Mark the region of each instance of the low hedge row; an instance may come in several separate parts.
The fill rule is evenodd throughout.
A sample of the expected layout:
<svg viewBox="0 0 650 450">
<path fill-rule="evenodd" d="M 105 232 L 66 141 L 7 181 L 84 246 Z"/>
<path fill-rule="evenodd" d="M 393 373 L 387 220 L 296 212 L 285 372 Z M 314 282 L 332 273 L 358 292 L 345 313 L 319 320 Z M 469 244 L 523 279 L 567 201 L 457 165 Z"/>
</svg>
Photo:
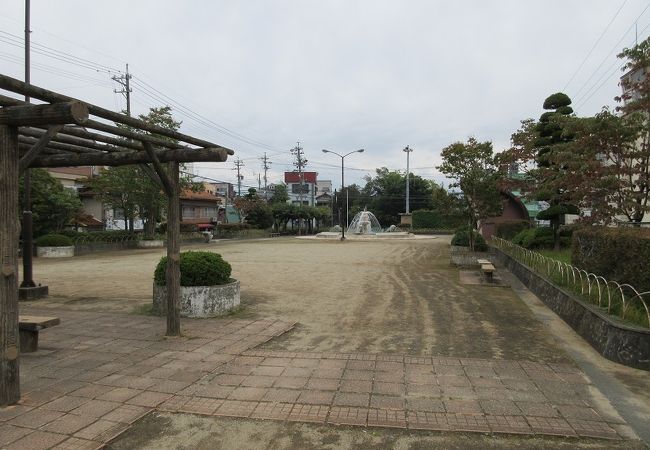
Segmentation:
<svg viewBox="0 0 650 450">
<path fill-rule="evenodd" d="M 609 280 L 616 281 L 620 283 L 628 283 L 641 292 L 650 290 L 650 271 L 647 263 L 650 259 L 650 229 L 630 228 L 588 227 L 576 231 L 573 235 L 571 260 L 573 264 L 585 270 L 602 276 Z"/>
</svg>

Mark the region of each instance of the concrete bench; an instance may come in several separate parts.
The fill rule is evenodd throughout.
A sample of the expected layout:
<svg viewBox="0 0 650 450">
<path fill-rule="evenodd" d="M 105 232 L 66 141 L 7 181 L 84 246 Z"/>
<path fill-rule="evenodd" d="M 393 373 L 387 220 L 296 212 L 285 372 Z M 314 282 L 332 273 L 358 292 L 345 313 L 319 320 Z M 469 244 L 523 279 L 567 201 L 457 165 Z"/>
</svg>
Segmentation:
<svg viewBox="0 0 650 450">
<path fill-rule="evenodd" d="M 494 267 L 490 262 L 481 264 L 481 269 L 483 273 L 488 281 L 492 281 L 493 279 L 493 275 L 495 271 L 495 267 Z"/>
<path fill-rule="evenodd" d="M 60 324 L 60 319 L 57 317 L 49 317 L 35 316 L 19 315 L 19 327 L 20 345 L 21 353 L 28 353 L 38 351 L 38 336 L 40 330 Z"/>
</svg>

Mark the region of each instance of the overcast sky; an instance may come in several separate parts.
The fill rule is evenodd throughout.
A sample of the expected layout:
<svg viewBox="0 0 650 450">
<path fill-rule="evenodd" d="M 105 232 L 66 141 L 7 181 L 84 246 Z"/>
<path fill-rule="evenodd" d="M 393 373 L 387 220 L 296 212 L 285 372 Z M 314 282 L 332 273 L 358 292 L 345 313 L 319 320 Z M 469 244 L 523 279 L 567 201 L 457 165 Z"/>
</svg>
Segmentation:
<svg viewBox="0 0 650 450">
<path fill-rule="evenodd" d="M 319 179 L 331 179 L 335 187 L 340 184 L 340 158 L 320 152 L 324 148 L 343 153 L 364 147 L 365 153 L 346 157 L 346 182 L 358 182 L 377 167 L 406 170 L 406 155 L 401 149 L 410 144 L 412 173 L 439 181 L 443 179 L 435 169 L 442 147 L 471 136 L 493 142 L 496 151 L 504 149 L 523 118 L 540 116 L 543 99 L 560 90 L 572 96 L 577 115 L 592 115 L 605 105 L 613 106 L 620 74 L 617 52 L 635 43 L 635 29 L 639 42 L 650 34 L 650 11 L 646 0 L 459 1 L 409 0 L 178 1 L 166 0 L 110 1 L 32 0 L 32 83 L 115 110 L 125 109 L 125 102 L 112 78 L 128 63 L 133 76 L 132 112 L 145 113 L 149 107 L 170 104 L 186 133 L 232 148 L 244 162 L 244 184 L 255 185 L 262 170 L 259 159 L 266 151 L 273 163 L 268 182 L 280 182 L 284 170 L 292 170 L 290 150 L 299 140 L 309 162 L 307 169 L 319 172 Z M 22 40 L 24 12 L 22 0 L 0 0 L 0 72 L 23 80 Z M 204 176 L 235 182 L 232 160 L 219 164 L 197 164 L 197 171 Z"/>
</svg>

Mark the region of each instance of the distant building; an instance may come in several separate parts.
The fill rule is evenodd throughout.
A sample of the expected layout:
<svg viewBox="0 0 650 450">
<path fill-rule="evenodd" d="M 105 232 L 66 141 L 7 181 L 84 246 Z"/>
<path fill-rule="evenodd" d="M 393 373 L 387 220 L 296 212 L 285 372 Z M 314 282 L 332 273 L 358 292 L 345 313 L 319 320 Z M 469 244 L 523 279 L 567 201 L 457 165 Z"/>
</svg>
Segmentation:
<svg viewBox="0 0 650 450">
<path fill-rule="evenodd" d="M 296 205 L 303 205 L 314 206 L 316 203 L 316 188 L 318 184 L 317 179 L 317 172 L 302 172 L 302 174 L 296 171 L 292 172 L 284 172 L 284 180 L 287 187 L 289 198 L 289 202 Z"/>
</svg>

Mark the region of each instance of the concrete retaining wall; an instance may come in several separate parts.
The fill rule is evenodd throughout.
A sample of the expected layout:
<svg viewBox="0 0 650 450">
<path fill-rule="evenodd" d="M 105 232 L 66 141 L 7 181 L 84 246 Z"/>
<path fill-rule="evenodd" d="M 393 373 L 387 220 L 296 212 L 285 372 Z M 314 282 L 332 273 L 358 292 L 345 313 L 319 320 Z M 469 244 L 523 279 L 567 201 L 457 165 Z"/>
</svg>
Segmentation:
<svg viewBox="0 0 650 450">
<path fill-rule="evenodd" d="M 494 249 L 497 260 L 515 275 L 537 296 L 601 354 L 608 359 L 632 367 L 644 370 L 650 370 L 650 330 L 621 323 L 603 313 L 595 306 L 582 301 L 556 285 L 546 278 L 534 272 L 526 266 L 518 262 L 498 249 Z"/>
</svg>

